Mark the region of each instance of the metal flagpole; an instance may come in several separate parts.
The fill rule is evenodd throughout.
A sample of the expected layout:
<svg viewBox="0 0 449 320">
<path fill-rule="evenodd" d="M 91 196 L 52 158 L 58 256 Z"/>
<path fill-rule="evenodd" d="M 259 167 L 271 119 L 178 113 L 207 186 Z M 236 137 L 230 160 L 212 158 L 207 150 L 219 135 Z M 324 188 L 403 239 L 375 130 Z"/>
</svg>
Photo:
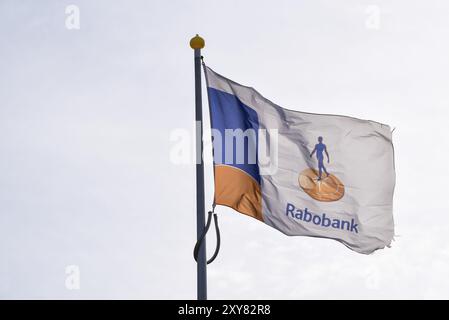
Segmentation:
<svg viewBox="0 0 449 320">
<path fill-rule="evenodd" d="M 203 144 L 202 135 L 203 131 L 202 118 L 202 103 L 201 80 L 201 49 L 204 48 L 205 43 L 203 39 L 197 35 L 190 40 L 190 45 L 194 52 L 195 86 L 195 109 L 196 131 L 196 197 L 197 219 L 197 240 L 199 240 L 205 228 L 205 215 L 204 192 L 204 175 L 203 152 Z M 197 263 L 197 300 L 207 300 L 207 273 L 206 268 L 207 264 L 206 257 L 206 242 L 204 238 L 199 248 Z"/>
</svg>

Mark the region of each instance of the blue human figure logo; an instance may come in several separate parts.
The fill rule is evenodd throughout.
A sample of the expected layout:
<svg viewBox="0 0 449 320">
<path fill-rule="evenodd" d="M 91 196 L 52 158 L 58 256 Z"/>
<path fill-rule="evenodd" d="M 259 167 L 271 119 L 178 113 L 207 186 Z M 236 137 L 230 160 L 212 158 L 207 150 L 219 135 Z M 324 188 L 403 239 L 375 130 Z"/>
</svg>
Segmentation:
<svg viewBox="0 0 449 320">
<path fill-rule="evenodd" d="M 318 162 L 318 169 L 319 173 L 318 180 L 321 180 L 322 175 L 322 171 L 324 171 L 328 177 L 329 175 L 323 163 L 324 158 L 323 151 L 326 155 L 327 157 L 327 161 L 329 164 L 329 155 L 325 144 L 322 143 L 323 139 L 320 135 L 318 138 L 318 144 L 316 144 L 313 150 L 310 155 L 311 158 L 316 151 L 316 155 Z"/>
</svg>

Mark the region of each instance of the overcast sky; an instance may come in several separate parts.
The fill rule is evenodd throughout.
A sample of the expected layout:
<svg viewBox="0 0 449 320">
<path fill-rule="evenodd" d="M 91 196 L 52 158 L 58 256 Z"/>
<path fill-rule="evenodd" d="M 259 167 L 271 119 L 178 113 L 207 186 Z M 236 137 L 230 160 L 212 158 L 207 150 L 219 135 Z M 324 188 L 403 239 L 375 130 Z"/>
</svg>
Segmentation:
<svg viewBox="0 0 449 320">
<path fill-rule="evenodd" d="M 206 39 L 205 60 L 214 70 L 240 83 L 254 87 L 266 97 L 283 107 L 308 112 L 342 114 L 379 121 L 396 128 L 394 135 L 397 180 L 394 201 L 396 237 L 391 247 L 368 256 L 357 254 L 336 241 L 302 237 L 288 237 L 266 225 L 228 209 L 217 207 L 222 234 L 222 247 L 219 257 L 208 269 L 210 299 L 409 298 L 449 298 L 449 208 L 447 159 L 449 155 L 449 41 L 448 1 L 369 0 L 247 1 L 154 1 L 120 0 L 26 1 L 0 0 L 0 275 L 0 298 L 107 298 L 180 299 L 196 297 L 196 266 L 191 255 L 196 238 L 195 219 L 194 166 L 174 164 L 169 157 L 174 144 L 169 139 L 174 130 L 192 130 L 194 114 L 193 52 L 188 40 L 198 32 Z M 80 29 L 68 29 L 66 7 L 75 4 L 80 10 Z M 80 272 L 79 291 L 67 284 L 66 267 L 74 264 Z M 207 208 L 212 198 L 211 166 L 206 167 Z M 208 237 L 209 256 L 214 248 L 215 236 Z"/>
</svg>

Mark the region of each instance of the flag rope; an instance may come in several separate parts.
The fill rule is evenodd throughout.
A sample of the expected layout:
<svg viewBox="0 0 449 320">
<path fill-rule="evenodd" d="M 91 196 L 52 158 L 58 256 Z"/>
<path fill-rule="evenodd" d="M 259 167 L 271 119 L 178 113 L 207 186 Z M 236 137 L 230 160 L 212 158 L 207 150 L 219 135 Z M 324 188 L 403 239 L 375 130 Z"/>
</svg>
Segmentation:
<svg viewBox="0 0 449 320">
<path fill-rule="evenodd" d="M 194 256 L 195 261 L 197 261 L 199 250 L 202 243 L 210 227 L 212 215 L 213 214 L 216 233 L 216 247 L 215 251 L 213 255 L 207 262 L 207 265 L 211 263 L 215 260 L 218 255 L 220 249 L 221 241 L 220 232 L 218 224 L 218 217 L 213 208 L 212 211 L 208 211 L 208 217 L 206 225 L 204 230 L 201 236 L 195 245 L 193 254 Z"/>
<path fill-rule="evenodd" d="M 200 247 L 210 227 L 213 214 L 214 220 L 214 224 L 216 232 L 216 248 L 214 253 L 212 257 L 207 261 L 207 265 L 211 263 L 215 260 L 218 255 L 220 249 L 221 241 L 220 232 L 218 222 L 218 217 L 215 211 L 216 204 L 215 199 L 215 189 L 214 191 L 214 197 L 212 205 L 212 210 L 208 212 L 208 216 L 206 225 L 201 236 L 197 241 L 195 245 L 193 253 L 195 261 L 197 261 Z M 206 72 L 206 67 L 203 56 L 200 56 L 206 81 L 206 85 L 208 85 L 207 73 Z M 207 93 L 209 108 L 209 116 L 210 114 L 210 105 L 209 94 Z M 213 170 L 214 180 L 215 182 L 215 170 Z M 212 155 L 214 154 L 213 145 L 212 147 Z"/>
</svg>

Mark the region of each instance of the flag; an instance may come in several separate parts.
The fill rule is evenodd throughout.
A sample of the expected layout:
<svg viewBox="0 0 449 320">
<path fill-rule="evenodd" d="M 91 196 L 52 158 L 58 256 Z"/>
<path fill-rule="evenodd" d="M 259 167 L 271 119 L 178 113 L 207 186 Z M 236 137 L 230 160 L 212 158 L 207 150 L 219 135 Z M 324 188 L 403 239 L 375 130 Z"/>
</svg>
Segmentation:
<svg viewBox="0 0 449 320">
<path fill-rule="evenodd" d="M 214 155 L 215 204 L 226 206 L 259 220 L 287 235 L 326 238 L 337 240 L 356 252 L 367 254 L 390 245 L 394 235 L 394 226 L 392 210 L 395 179 L 394 154 L 390 126 L 378 122 L 337 115 L 300 112 L 283 108 L 265 98 L 253 88 L 241 85 L 222 76 L 205 66 Z"/>
</svg>

